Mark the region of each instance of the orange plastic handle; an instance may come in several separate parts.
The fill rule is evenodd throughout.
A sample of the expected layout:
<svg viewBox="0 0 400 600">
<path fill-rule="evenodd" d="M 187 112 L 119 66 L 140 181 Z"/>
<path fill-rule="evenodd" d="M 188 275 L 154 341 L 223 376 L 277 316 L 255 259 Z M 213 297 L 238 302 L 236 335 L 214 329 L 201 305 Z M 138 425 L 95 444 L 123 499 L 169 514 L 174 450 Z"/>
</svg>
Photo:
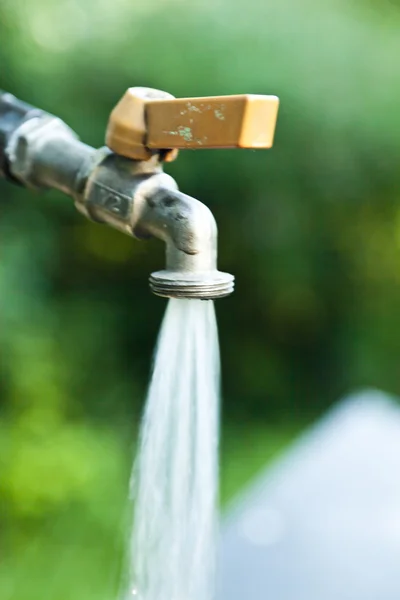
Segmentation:
<svg viewBox="0 0 400 600">
<path fill-rule="evenodd" d="M 132 158 L 143 159 L 149 158 L 154 150 L 217 148 L 270 148 L 273 144 L 279 101 L 276 96 L 254 95 L 240 95 L 176 99 L 164 93 L 144 88 L 130 88 L 111 114 L 106 139 L 107 145 L 116 152 Z"/>
</svg>

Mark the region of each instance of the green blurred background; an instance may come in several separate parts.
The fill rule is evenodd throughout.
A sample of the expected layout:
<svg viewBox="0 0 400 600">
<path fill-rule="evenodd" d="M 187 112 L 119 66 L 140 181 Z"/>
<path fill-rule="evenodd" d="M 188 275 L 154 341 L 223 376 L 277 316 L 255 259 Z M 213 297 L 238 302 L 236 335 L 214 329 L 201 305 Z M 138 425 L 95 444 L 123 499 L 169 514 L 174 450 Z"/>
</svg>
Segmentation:
<svg viewBox="0 0 400 600">
<path fill-rule="evenodd" d="M 400 395 L 400 153 L 399 2 L 369 0 L 275 0 L 191 0 L 0 0 L 0 87 L 63 118 L 88 144 L 102 146 L 108 114 L 128 86 L 141 85 L 164 89 L 178 96 L 271 92 L 282 98 L 274 149 L 270 151 L 217 151 L 181 152 L 178 162 L 166 166 L 184 191 L 210 205 L 219 225 L 219 267 L 236 275 L 238 289 L 231 298 L 217 302 L 223 369 L 222 500 L 223 504 L 304 426 L 345 393 L 361 386 L 374 386 Z M 165 303 L 148 292 L 147 275 L 163 266 L 163 244 L 136 242 L 110 229 L 84 220 L 61 193 L 33 194 L 0 181 L 0 595 L 3 600 L 107 600 L 116 597 L 129 512 L 126 497 L 135 436 L 146 390 L 152 354 Z"/>
</svg>

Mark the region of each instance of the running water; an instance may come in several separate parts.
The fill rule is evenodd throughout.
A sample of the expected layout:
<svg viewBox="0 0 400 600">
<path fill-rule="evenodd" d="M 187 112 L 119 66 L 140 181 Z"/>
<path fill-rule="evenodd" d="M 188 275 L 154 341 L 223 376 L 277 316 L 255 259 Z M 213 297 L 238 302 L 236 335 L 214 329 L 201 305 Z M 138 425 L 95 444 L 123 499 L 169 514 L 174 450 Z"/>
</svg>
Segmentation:
<svg viewBox="0 0 400 600">
<path fill-rule="evenodd" d="M 140 446 L 132 481 L 135 504 L 135 518 L 132 541 L 131 568 L 131 585 L 125 600 L 135 597 L 141 600 L 213 600 L 215 582 L 218 470 L 219 376 L 219 353 L 217 328 L 213 301 L 171 299 L 168 304 L 159 337 L 152 378 L 148 394 L 140 440 Z"/>
</svg>

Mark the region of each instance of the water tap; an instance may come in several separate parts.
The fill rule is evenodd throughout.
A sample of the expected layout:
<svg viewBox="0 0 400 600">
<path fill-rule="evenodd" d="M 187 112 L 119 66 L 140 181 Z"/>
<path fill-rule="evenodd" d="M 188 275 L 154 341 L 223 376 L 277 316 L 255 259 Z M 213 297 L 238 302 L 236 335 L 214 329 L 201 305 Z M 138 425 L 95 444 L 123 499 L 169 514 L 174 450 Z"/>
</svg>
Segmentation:
<svg viewBox="0 0 400 600">
<path fill-rule="evenodd" d="M 166 268 L 150 275 L 150 287 L 155 294 L 167 297 L 213 299 L 229 295 L 234 289 L 234 276 L 217 270 L 217 227 L 211 211 L 199 201 L 179 191 L 176 182 L 163 171 L 163 164 L 176 159 L 179 149 L 232 148 L 268 148 L 272 146 L 279 102 L 277 96 L 246 95 L 177 99 L 163 91 L 137 87 L 128 89 L 111 113 L 106 132 L 105 147 L 95 149 L 81 142 L 73 131 L 59 118 L 31 106 L 0 90 L 0 177 L 34 190 L 57 189 L 72 197 L 78 210 L 91 220 L 107 224 L 138 239 L 160 238 L 166 245 Z"/>
</svg>

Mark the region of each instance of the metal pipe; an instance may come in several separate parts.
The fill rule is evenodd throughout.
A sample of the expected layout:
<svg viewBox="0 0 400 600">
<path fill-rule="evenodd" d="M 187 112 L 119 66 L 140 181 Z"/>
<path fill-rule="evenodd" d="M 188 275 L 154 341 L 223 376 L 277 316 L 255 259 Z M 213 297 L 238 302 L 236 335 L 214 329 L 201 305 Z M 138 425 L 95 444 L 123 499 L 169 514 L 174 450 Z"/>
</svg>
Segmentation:
<svg viewBox="0 0 400 600">
<path fill-rule="evenodd" d="M 0 90 L 0 176 L 12 180 L 16 182 L 13 178 L 9 170 L 8 158 L 6 151 L 10 137 L 17 128 L 25 121 L 38 115 L 43 114 L 40 110 L 33 107 L 26 103 L 21 101 L 12 95 Z"/>
<path fill-rule="evenodd" d="M 76 194 L 82 186 L 82 181 L 88 176 L 95 162 L 97 151 L 93 148 L 81 142 L 73 131 L 59 119 L 50 115 L 45 114 L 31 118 L 20 125 L 10 137 L 7 148 L 10 173 L 19 181 L 26 186 L 35 189 L 43 189 L 52 188 L 72 196 Z"/>
</svg>

